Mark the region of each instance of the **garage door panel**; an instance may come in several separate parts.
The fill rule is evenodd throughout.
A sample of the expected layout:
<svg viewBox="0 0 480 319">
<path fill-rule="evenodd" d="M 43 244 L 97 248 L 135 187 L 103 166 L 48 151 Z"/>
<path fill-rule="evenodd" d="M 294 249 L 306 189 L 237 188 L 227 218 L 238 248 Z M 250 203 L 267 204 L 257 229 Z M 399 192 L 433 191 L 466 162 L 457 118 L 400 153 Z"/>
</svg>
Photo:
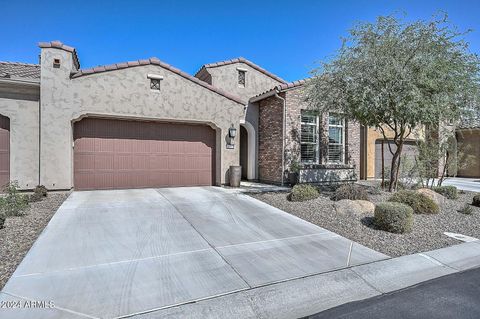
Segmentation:
<svg viewBox="0 0 480 319">
<path fill-rule="evenodd" d="M 74 165 L 76 170 L 80 171 L 81 170 L 94 170 L 95 168 L 95 155 L 92 153 L 84 153 L 82 154 L 76 154 L 74 161 Z"/>
<path fill-rule="evenodd" d="M 84 119 L 74 125 L 74 137 L 75 141 L 74 156 L 75 189 L 104 189 L 182 186 L 212 185 L 214 180 L 215 131 L 207 126 L 183 124 L 144 122 L 103 119 Z"/>
</svg>

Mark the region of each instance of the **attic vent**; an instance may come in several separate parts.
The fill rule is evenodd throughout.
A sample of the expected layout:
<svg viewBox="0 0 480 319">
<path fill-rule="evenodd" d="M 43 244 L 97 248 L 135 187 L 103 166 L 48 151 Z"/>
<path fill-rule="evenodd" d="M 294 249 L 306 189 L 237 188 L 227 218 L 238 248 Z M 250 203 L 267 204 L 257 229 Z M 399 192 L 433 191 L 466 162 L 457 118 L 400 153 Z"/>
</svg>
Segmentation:
<svg viewBox="0 0 480 319">
<path fill-rule="evenodd" d="M 53 62 L 53 67 L 56 68 L 60 68 L 60 59 L 56 58 L 55 58 Z"/>
<path fill-rule="evenodd" d="M 150 79 L 150 89 L 159 91 L 160 89 L 160 83 L 162 79 L 163 81 L 163 76 L 154 74 L 147 74 L 147 78 Z"/>
<path fill-rule="evenodd" d="M 246 77 L 246 70 L 238 69 L 237 68 L 238 74 L 238 83 L 239 87 L 245 87 Z"/>
</svg>

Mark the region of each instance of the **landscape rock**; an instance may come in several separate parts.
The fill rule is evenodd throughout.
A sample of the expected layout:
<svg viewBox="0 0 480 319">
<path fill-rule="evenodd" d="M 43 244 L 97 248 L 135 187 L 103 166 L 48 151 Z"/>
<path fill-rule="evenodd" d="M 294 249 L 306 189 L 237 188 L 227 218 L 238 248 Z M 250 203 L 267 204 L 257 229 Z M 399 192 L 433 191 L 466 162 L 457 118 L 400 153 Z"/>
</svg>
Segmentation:
<svg viewBox="0 0 480 319">
<path fill-rule="evenodd" d="M 374 212 L 375 206 L 372 202 L 364 200 L 351 200 L 346 199 L 335 202 L 333 205 L 337 213 L 344 214 L 360 214 L 364 215 L 369 214 L 373 214 Z"/>
<path fill-rule="evenodd" d="M 421 188 L 416 191 L 428 197 L 434 201 L 435 203 L 441 207 L 445 204 L 446 200 L 446 198 L 442 195 L 430 189 L 426 188 Z"/>
</svg>

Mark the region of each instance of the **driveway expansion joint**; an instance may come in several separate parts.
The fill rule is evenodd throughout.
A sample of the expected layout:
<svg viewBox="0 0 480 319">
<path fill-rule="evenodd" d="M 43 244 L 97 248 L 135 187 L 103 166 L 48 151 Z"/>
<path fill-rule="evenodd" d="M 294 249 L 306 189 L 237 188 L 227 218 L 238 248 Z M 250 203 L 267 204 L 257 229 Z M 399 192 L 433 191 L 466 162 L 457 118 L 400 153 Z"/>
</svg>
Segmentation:
<svg viewBox="0 0 480 319">
<path fill-rule="evenodd" d="M 252 287 L 247 281 L 237 270 L 234 266 L 229 263 L 216 247 L 213 246 L 197 228 L 192 224 L 190 220 L 187 219 L 173 202 L 161 193 L 157 191 L 160 195 L 168 201 L 174 208 L 178 214 L 184 218 L 186 222 L 190 224 L 190 225 L 203 239 L 222 259 L 236 274 L 249 288 L 253 288 Z"/>
</svg>

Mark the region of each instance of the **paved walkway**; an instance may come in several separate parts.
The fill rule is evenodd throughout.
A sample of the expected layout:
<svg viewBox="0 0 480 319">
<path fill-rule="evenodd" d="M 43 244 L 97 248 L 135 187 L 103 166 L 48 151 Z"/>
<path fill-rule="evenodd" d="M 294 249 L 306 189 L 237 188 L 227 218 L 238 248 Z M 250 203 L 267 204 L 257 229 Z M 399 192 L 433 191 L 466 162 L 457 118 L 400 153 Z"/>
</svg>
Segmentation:
<svg viewBox="0 0 480 319">
<path fill-rule="evenodd" d="M 257 291 L 275 297 L 267 306 L 279 313 L 290 299 L 308 294 L 317 295 L 337 289 L 345 276 L 356 280 L 356 285 L 349 283 L 349 287 L 357 294 L 363 292 L 366 297 L 373 291 L 371 287 L 363 287 L 364 281 L 349 270 L 336 275 L 330 272 L 385 259 L 389 257 L 242 194 L 215 187 L 73 192 L 65 201 L 15 272 L 0 294 L 0 300 L 22 309 L 0 309 L 0 318 L 111 318 L 141 316 L 156 318 L 181 310 L 182 314 L 171 317 L 192 317 L 217 316 L 225 319 L 225 310 L 235 317 L 246 317 L 255 305 L 254 301 Z M 224 303 L 217 312 L 201 308 L 201 313 L 188 311 L 189 306 L 226 298 L 235 298 L 253 293 L 246 309 L 244 301 Z M 313 278 L 327 272 L 328 281 Z M 26 307 L 26 301 L 34 301 L 38 307 Z M 293 295 L 287 295 L 281 300 L 278 295 L 295 291 Z M 338 299 L 338 294 L 328 297 Z"/>
</svg>

